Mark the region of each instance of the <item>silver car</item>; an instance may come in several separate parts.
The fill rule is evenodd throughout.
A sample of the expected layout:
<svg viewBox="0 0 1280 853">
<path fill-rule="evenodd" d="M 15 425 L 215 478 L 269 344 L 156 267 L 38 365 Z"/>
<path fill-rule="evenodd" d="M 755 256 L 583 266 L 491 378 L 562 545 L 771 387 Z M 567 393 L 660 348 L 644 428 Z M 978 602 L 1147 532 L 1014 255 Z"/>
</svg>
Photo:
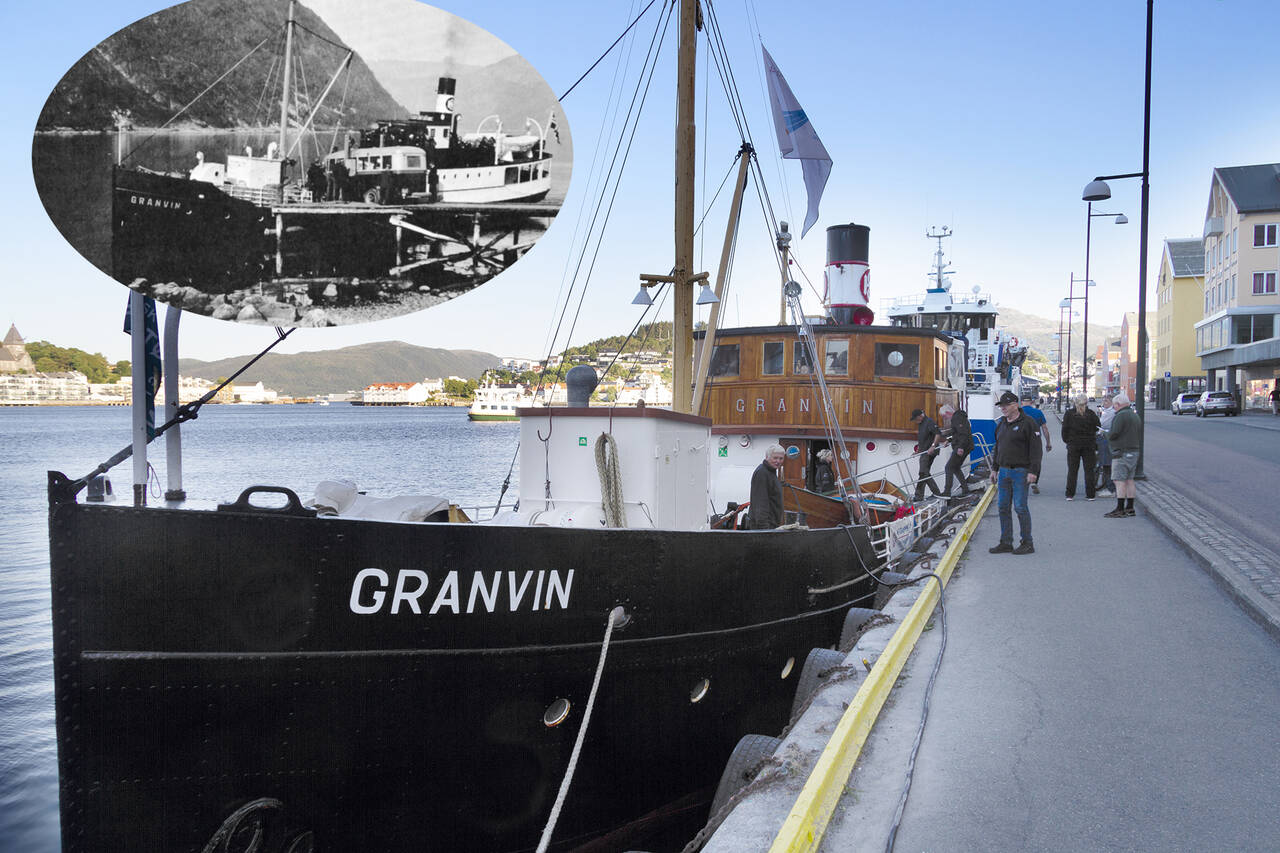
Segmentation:
<svg viewBox="0 0 1280 853">
<path fill-rule="evenodd" d="M 1196 404 L 1196 413 L 1198 417 L 1206 417 L 1212 414 L 1221 414 L 1225 416 L 1237 415 L 1239 411 L 1233 394 L 1228 391 L 1207 391 L 1200 396 Z"/>
<path fill-rule="evenodd" d="M 1171 406 L 1171 410 L 1174 415 L 1179 415 L 1196 412 L 1197 404 L 1201 394 L 1197 392 L 1185 392 L 1177 395 L 1172 402 Z"/>
</svg>

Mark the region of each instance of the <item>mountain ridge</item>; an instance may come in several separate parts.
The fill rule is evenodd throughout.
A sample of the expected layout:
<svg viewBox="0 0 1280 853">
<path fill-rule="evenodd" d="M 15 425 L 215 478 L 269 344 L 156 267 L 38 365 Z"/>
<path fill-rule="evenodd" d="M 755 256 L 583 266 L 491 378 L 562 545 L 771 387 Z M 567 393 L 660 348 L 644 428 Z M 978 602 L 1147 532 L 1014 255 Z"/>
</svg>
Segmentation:
<svg viewBox="0 0 1280 853">
<path fill-rule="evenodd" d="M 260 380 L 267 387 L 291 396 L 312 396 L 334 393 L 357 392 L 375 382 L 411 382 L 455 376 L 466 379 L 477 378 L 487 369 L 497 366 L 500 358 L 492 353 L 476 350 L 451 350 L 418 346 L 399 341 L 388 341 L 355 345 L 334 350 L 320 350 L 289 354 L 269 353 L 237 379 L 237 384 L 251 384 Z M 229 376 L 254 356 L 242 355 L 210 361 L 184 358 L 178 360 L 181 375 L 213 380 Z"/>
</svg>

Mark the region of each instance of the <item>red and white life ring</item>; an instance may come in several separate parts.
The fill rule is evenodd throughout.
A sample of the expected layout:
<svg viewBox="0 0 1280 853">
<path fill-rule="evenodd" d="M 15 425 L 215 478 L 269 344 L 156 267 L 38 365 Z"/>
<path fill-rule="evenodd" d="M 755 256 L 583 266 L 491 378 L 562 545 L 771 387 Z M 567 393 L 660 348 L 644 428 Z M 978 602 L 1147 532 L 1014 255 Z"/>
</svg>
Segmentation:
<svg viewBox="0 0 1280 853">
<path fill-rule="evenodd" d="M 1017 348 L 1019 345 L 1019 340 L 1017 337 L 1013 337 L 1010 342 L 1010 348 Z"/>
</svg>

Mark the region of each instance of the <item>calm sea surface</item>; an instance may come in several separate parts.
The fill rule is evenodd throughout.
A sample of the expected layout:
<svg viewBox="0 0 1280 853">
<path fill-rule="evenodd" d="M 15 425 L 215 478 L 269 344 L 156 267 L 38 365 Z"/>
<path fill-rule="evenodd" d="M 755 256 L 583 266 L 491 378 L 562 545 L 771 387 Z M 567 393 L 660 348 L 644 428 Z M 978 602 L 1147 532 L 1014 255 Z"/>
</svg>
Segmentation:
<svg viewBox="0 0 1280 853">
<path fill-rule="evenodd" d="M 79 477 L 129 443 L 128 408 L 86 407 L 0 408 L 0 493 L 8 507 L 0 533 L 0 851 L 55 851 L 59 845 L 50 596 L 45 482 L 48 469 Z M 465 505 L 494 505 L 517 449 L 518 423 L 471 424 L 463 408 L 366 408 L 337 404 L 330 406 L 209 406 L 183 428 L 184 486 L 191 499 L 231 501 L 249 484 L 289 486 L 307 501 L 321 479 L 347 478 L 374 496 L 436 494 Z M 130 494 L 131 461 L 124 462 L 110 473 L 118 498 Z M 161 442 L 150 453 L 161 483 L 166 482 Z M 503 505 L 510 506 L 518 490 L 518 467 Z"/>
</svg>

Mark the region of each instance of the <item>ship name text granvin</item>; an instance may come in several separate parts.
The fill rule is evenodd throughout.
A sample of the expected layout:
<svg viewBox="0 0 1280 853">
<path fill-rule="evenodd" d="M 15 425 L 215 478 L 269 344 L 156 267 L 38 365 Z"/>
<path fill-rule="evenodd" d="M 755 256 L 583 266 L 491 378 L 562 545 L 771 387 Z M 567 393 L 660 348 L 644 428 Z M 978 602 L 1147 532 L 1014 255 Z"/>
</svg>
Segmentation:
<svg viewBox="0 0 1280 853">
<path fill-rule="evenodd" d="M 177 210 L 181 209 L 183 203 L 181 201 L 171 200 L 136 194 L 130 196 L 130 203 L 135 205 L 149 207 L 154 207 L 171 210 Z"/>
<path fill-rule="evenodd" d="M 734 402 L 735 411 L 739 413 L 745 413 L 749 410 L 758 413 L 766 413 L 770 412 L 783 413 L 787 412 L 786 398 L 778 397 L 773 400 L 767 400 L 763 397 L 756 397 L 751 400 L 743 397 L 737 397 Z M 811 411 L 811 400 L 807 397 L 801 397 L 798 401 L 798 414 L 805 414 Z M 861 413 L 865 415 L 873 415 L 873 401 L 865 399 L 861 401 Z M 852 401 L 846 397 L 843 401 L 843 414 L 849 414 L 852 410 Z"/>
<path fill-rule="evenodd" d="M 393 615 L 405 613 L 434 615 L 441 611 L 457 614 L 469 614 L 478 611 L 492 613 L 505 607 L 512 612 L 523 609 L 532 611 L 568 608 L 574 572 L 569 569 L 564 576 L 554 570 L 492 572 L 487 576 L 482 572 L 472 572 L 469 582 L 456 571 L 448 572 L 432 597 L 427 595 L 431 581 L 427 573 L 419 570 L 408 569 L 396 571 L 394 582 L 386 571 L 376 568 L 365 568 L 357 573 L 352 584 L 349 605 L 352 613 L 364 615 L 387 612 Z"/>
</svg>

